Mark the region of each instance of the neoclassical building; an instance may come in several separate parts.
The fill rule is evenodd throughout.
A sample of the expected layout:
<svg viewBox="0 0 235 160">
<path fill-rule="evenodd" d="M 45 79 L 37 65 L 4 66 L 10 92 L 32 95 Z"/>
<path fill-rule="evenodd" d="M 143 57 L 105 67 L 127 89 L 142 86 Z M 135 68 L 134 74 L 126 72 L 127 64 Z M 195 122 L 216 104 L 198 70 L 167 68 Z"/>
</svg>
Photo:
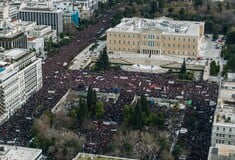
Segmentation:
<svg viewBox="0 0 235 160">
<path fill-rule="evenodd" d="M 135 18 L 123 18 L 120 24 L 114 27 L 107 30 L 107 49 L 108 53 L 136 53 L 154 55 L 161 55 L 159 54 L 168 55 L 179 55 L 187 57 L 194 57 L 198 54 L 202 39 L 204 35 L 204 22 L 188 21 L 176 21 L 170 18 L 165 17 L 161 17 L 156 19 L 148 19 L 133 17 Z"/>
</svg>

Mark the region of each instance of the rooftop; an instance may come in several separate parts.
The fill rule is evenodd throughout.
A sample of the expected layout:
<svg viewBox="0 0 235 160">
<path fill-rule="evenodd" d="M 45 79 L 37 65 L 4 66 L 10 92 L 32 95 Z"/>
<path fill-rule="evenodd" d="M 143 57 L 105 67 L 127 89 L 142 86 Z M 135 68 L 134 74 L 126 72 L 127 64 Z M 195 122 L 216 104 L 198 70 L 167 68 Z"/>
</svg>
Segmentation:
<svg viewBox="0 0 235 160">
<path fill-rule="evenodd" d="M 0 145 L 1 148 L 0 153 L 0 159 L 3 160 L 33 160 L 37 158 L 42 154 L 42 150 L 40 149 L 29 148 L 16 146 L 4 145 Z"/>
<path fill-rule="evenodd" d="M 88 159 L 97 160 L 137 160 L 135 159 L 126 158 L 114 157 L 110 156 L 98 155 L 90 154 L 82 153 L 78 153 L 78 155 L 72 160 L 90 160 Z"/>
<path fill-rule="evenodd" d="M 215 115 L 216 119 L 215 124 L 219 124 L 230 125 L 231 127 L 231 124 L 235 126 L 235 104 L 226 104 L 222 103 L 218 106 L 217 107 Z"/>
<path fill-rule="evenodd" d="M 132 32 L 141 32 L 154 30 L 153 31 L 159 32 L 166 35 L 170 34 L 183 35 L 188 35 L 199 36 L 200 29 L 200 25 L 204 24 L 204 22 L 188 21 L 176 21 L 170 18 L 164 17 L 160 17 L 156 19 L 151 19 L 139 18 L 136 17 L 132 18 L 123 18 L 120 24 L 119 24 L 113 28 L 111 28 L 107 31 L 113 31 Z"/>
<path fill-rule="evenodd" d="M 8 50 L 4 52 L 4 54 L 5 56 L 13 59 L 17 59 L 27 54 L 28 53 L 27 50 L 23 49 L 16 48 L 14 49 Z"/>
<path fill-rule="evenodd" d="M 62 12 L 62 10 L 55 10 L 49 7 L 42 6 L 38 5 L 33 5 L 35 6 L 27 6 L 21 9 L 20 11 L 28 11 L 33 12 L 31 11 L 39 12 L 37 11 L 42 12 L 44 11 L 49 12 Z"/>
<path fill-rule="evenodd" d="M 209 153 L 208 160 L 233 160 L 234 156 L 232 155 L 235 155 L 235 146 L 222 144 L 216 144 L 216 146 L 214 147 L 210 147 Z"/>
</svg>

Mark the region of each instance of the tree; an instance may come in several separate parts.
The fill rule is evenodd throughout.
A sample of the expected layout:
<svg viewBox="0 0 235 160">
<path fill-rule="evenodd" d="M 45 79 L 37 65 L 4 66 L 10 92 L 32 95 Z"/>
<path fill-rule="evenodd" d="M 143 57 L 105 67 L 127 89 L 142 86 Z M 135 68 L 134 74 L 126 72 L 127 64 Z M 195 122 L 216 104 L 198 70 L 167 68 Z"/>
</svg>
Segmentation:
<svg viewBox="0 0 235 160">
<path fill-rule="evenodd" d="M 235 55 L 232 55 L 228 61 L 227 66 L 230 71 L 235 72 L 235 62 L 234 64 L 235 60 Z"/>
<path fill-rule="evenodd" d="M 185 79 L 186 77 L 186 63 L 184 58 L 183 63 L 180 70 L 179 77 L 181 79 Z"/>
<path fill-rule="evenodd" d="M 107 51 L 105 48 L 100 54 L 98 59 L 96 63 L 96 70 L 105 70 L 109 69 L 110 65 L 108 56 Z"/>
<path fill-rule="evenodd" d="M 80 120 L 80 122 L 84 121 L 84 120 L 89 118 L 89 115 L 87 106 L 84 99 L 82 98 L 80 98 L 79 101 L 79 107 L 80 105 L 78 112 L 78 120 Z"/>
<path fill-rule="evenodd" d="M 210 75 L 213 75 L 214 76 L 218 74 L 220 70 L 220 66 L 215 63 L 217 62 L 213 61 L 210 63 Z"/>
<path fill-rule="evenodd" d="M 87 97 L 87 107 L 89 112 L 93 115 L 94 113 L 94 108 L 96 104 L 97 100 L 96 91 L 91 88 L 93 87 L 89 86 L 88 88 Z"/>
<path fill-rule="evenodd" d="M 226 37 L 227 39 L 226 40 L 226 44 L 235 44 L 235 27 L 232 27 L 228 32 Z"/>
<path fill-rule="evenodd" d="M 214 25 L 213 29 L 213 33 L 212 40 L 214 40 L 214 41 L 218 39 L 218 26 L 216 25 Z"/>
<path fill-rule="evenodd" d="M 215 25 L 213 21 L 211 20 L 206 20 L 205 23 L 205 32 L 208 33 L 212 33 L 213 31 L 213 26 Z"/>
<path fill-rule="evenodd" d="M 143 125 L 144 125 L 143 123 L 144 119 L 143 121 L 143 116 L 141 106 L 140 101 L 138 100 L 136 105 L 134 109 L 133 116 L 133 122 L 132 126 L 133 124 L 133 129 L 142 129 Z"/>
<path fill-rule="evenodd" d="M 124 108 L 124 120 L 123 120 L 125 124 L 129 125 L 132 124 L 133 124 L 133 113 L 134 115 L 133 111 L 134 112 L 133 108 L 135 107 L 128 105 L 127 104 Z"/>
<path fill-rule="evenodd" d="M 105 111 L 103 104 L 101 101 L 98 101 L 96 104 L 96 109 L 95 107 L 96 112 L 96 116 L 98 119 L 102 119 L 104 115 Z"/>
<path fill-rule="evenodd" d="M 149 111 L 148 107 L 149 109 L 148 103 L 146 97 L 142 94 L 140 98 L 140 102 L 143 114 L 144 113 L 147 117 L 149 115 Z"/>
</svg>

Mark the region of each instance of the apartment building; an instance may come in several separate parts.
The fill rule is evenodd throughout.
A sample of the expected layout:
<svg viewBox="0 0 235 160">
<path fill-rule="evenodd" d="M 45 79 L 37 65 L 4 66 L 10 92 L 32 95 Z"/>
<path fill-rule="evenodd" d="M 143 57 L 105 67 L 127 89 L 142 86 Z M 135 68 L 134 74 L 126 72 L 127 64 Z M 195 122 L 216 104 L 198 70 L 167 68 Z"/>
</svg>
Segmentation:
<svg viewBox="0 0 235 160">
<path fill-rule="evenodd" d="M 165 17 L 161 17 L 156 19 L 148 19 L 133 17 L 135 18 L 122 18 L 121 23 L 114 27 L 107 30 L 107 49 L 108 53 L 136 53 L 152 55 L 178 55 L 186 57 L 194 57 L 198 54 L 204 34 L 204 22 L 184 21 L 174 21 L 173 19 Z"/>
<path fill-rule="evenodd" d="M 41 59 L 36 58 L 35 52 L 23 49 L 15 49 L 7 50 L 1 49 L 0 52 L 0 116 L 6 117 L 7 119 L 15 113 L 15 111 L 21 107 L 31 95 L 38 91 L 42 86 L 42 72 Z"/>
<path fill-rule="evenodd" d="M 213 125 L 212 130 L 212 135 L 211 146 L 215 146 L 217 144 L 235 145 L 235 82 L 231 81 L 227 81 L 223 82 L 219 93 L 218 104 L 215 112 Z"/>
<path fill-rule="evenodd" d="M 53 30 L 56 30 L 58 34 L 59 33 L 63 32 L 63 14 L 62 10 L 54 10 L 50 8 L 46 7 L 36 6 L 28 6 L 26 7 L 21 9 L 18 14 L 18 19 L 20 19 L 23 21 L 36 21 L 37 25 L 44 25 L 51 26 Z"/>
</svg>

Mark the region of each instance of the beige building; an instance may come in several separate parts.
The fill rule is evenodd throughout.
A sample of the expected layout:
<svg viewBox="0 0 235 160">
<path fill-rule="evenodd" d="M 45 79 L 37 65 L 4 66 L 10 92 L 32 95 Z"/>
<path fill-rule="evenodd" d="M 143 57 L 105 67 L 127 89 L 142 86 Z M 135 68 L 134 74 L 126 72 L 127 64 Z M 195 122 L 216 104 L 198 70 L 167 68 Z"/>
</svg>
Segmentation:
<svg viewBox="0 0 235 160">
<path fill-rule="evenodd" d="M 153 55 L 161 55 L 159 54 L 168 55 L 179 55 L 187 57 L 194 57 L 198 54 L 202 39 L 204 35 L 204 22 L 184 21 L 174 21 L 173 19 L 165 17 L 161 17 L 156 19 L 149 19 L 139 18 L 133 17 L 135 18 L 123 18 L 120 24 L 114 27 L 107 30 L 107 49 L 108 53 L 137 53 Z"/>
</svg>

